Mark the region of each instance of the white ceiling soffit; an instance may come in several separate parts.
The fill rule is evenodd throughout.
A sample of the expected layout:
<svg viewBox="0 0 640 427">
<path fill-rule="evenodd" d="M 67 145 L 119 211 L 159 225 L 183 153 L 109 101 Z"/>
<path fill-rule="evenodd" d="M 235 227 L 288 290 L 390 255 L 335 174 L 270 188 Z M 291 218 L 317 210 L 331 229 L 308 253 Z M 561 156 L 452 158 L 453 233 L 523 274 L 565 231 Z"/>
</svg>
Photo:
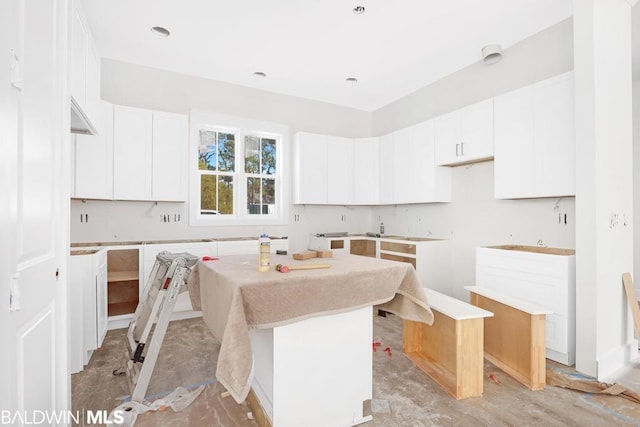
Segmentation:
<svg viewBox="0 0 640 427">
<path fill-rule="evenodd" d="M 81 0 L 101 57 L 128 62 L 299 97 L 341 105 L 367 111 L 374 111 L 439 79 L 481 59 L 481 48 L 488 44 L 499 44 L 504 49 L 572 15 L 572 0 L 232 0 Z M 149 31 L 154 26 L 166 27 L 172 34 L 163 39 Z M 359 15 L 352 12 L 356 6 L 364 6 L 365 12 Z M 266 73 L 266 79 L 253 76 L 256 71 Z M 357 77 L 357 84 L 345 82 L 350 77 Z"/>
</svg>

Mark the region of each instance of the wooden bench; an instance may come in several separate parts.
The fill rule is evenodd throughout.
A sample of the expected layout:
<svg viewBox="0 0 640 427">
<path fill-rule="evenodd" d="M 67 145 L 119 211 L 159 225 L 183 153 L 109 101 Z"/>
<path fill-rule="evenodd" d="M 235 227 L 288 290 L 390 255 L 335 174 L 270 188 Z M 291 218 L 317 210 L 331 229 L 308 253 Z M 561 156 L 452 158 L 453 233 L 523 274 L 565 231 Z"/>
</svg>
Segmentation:
<svg viewBox="0 0 640 427">
<path fill-rule="evenodd" d="M 546 382 L 546 359 L 545 326 L 546 315 L 551 313 L 551 311 L 521 300 L 501 294 L 495 291 L 475 286 L 469 286 L 464 288 L 470 292 L 470 300 L 473 305 L 494 312 L 494 317 L 485 321 L 484 354 L 488 360 L 518 381 L 532 390 L 543 390 Z"/>
<path fill-rule="evenodd" d="M 425 289 L 428 301 L 434 314 L 434 324 L 430 326 L 420 322 L 404 321 L 403 330 L 403 351 L 407 357 L 456 399 L 460 399 L 483 395 L 483 340 L 484 318 L 492 316 L 492 313 L 433 290 Z"/>
</svg>

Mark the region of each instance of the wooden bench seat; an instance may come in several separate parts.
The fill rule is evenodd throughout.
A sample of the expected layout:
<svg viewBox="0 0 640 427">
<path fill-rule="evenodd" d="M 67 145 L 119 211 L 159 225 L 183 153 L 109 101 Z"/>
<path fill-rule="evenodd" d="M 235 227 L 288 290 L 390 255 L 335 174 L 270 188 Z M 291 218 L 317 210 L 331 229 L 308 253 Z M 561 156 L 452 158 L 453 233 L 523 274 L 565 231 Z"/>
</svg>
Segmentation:
<svg viewBox="0 0 640 427">
<path fill-rule="evenodd" d="M 512 377 L 532 390 L 543 390 L 546 383 L 546 362 L 545 323 L 546 317 L 551 311 L 522 300 L 501 294 L 495 291 L 475 286 L 469 286 L 464 288 L 470 292 L 470 300 L 473 305 L 495 313 L 493 318 L 485 320 L 484 354 L 487 359 Z"/>
<path fill-rule="evenodd" d="M 492 313 L 433 290 L 425 289 L 428 301 L 434 314 L 434 323 L 430 326 L 420 322 L 404 321 L 403 330 L 403 351 L 407 357 L 456 399 L 460 399 L 483 395 L 483 340 L 484 318 L 492 316 Z"/>
</svg>

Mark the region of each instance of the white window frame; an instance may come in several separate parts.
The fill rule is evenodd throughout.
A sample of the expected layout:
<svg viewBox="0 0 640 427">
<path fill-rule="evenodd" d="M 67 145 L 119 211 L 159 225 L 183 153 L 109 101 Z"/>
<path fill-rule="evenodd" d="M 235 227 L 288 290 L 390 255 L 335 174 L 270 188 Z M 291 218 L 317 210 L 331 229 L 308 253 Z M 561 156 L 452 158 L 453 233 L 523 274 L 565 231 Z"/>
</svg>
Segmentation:
<svg viewBox="0 0 640 427">
<path fill-rule="evenodd" d="M 189 184 L 189 212 L 190 226 L 242 225 L 284 225 L 288 223 L 289 187 L 288 183 L 289 145 L 289 133 L 288 126 L 275 123 L 249 119 L 197 110 L 191 110 L 190 115 Z M 233 189 L 234 207 L 234 213 L 229 215 L 200 215 L 200 172 L 198 168 L 199 133 L 201 129 L 222 132 L 234 133 L 236 141 L 235 152 L 235 168 Z M 245 138 L 249 135 L 276 139 L 276 172 L 273 176 L 275 183 L 275 215 L 253 214 L 247 214 L 247 177 L 256 175 L 246 173 L 244 164 Z"/>
</svg>

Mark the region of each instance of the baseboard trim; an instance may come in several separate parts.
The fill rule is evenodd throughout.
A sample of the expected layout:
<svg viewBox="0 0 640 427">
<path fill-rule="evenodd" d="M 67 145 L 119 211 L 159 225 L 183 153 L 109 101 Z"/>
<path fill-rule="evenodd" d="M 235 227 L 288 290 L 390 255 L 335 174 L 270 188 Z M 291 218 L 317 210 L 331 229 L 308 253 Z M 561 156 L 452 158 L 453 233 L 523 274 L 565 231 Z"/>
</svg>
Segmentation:
<svg viewBox="0 0 640 427">
<path fill-rule="evenodd" d="M 248 405 L 252 412 L 254 419 L 260 427 L 273 427 L 272 422 L 266 414 L 255 393 L 254 392 L 253 388 L 251 388 L 248 395 L 246 399 Z"/>
</svg>

